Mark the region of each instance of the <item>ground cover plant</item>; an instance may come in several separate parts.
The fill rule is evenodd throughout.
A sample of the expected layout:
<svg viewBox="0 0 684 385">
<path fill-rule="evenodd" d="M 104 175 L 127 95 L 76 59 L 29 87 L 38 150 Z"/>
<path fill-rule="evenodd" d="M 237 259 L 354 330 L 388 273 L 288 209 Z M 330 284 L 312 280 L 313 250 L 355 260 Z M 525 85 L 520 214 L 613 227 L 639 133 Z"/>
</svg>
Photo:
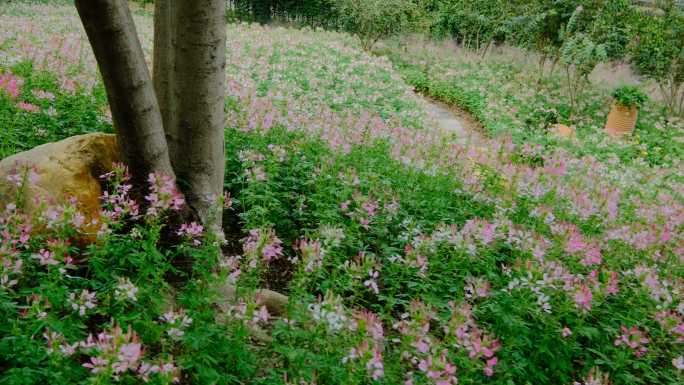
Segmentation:
<svg viewBox="0 0 684 385">
<path fill-rule="evenodd" d="M 239 25 L 229 25 L 228 66 L 225 224 L 230 243 L 221 245 L 196 224 L 166 220 L 183 202 L 159 174 L 151 176 L 147 202 L 156 201 L 159 212 L 148 212 L 128 194 L 127 170 L 121 165 L 102 177 L 109 192 L 103 197 L 99 241 L 87 247 L 78 242 L 85 231 L 73 205 L 47 207 L 30 219 L 19 204 L 3 204 L 1 217 L 0 332 L 0 383 L 109 383 L 398 384 L 608 384 L 679 384 L 684 379 L 684 281 L 684 187 L 676 156 L 633 161 L 621 154 L 642 151 L 635 143 L 611 145 L 597 134 L 587 133 L 586 145 L 549 144 L 523 130 L 525 113 L 513 113 L 536 95 L 519 93 L 531 74 L 512 65 L 438 62 L 425 78 L 422 63 L 409 54 L 401 61 L 392 57 L 407 83 L 387 59 L 367 55 L 351 36 L 331 32 Z M 2 157 L 43 142 L 90 130 L 110 130 L 105 103 L 90 51 L 76 48 L 65 53 L 43 43 L 60 32 L 56 47 L 83 47 L 85 42 L 72 7 L 21 5 L 4 6 L 0 80 L 0 120 L 11 126 L 0 146 Z M 512 131 L 512 135 L 484 136 L 465 146 L 452 134 L 436 127 L 410 89 L 420 85 L 437 98 L 442 93 L 472 111 L 492 133 Z M 289 295 L 286 314 L 270 314 L 256 293 L 261 287 Z M 144 44 L 150 48 L 151 19 L 141 13 L 136 17 Z M 34 177 L 32 170 L 19 167 L 12 177 L 19 190 Z M 441 72 L 459 77 L 460 89 L 434 75 Z M 226 298 L 219 289 L 227 284 L 236 286 L 236 298 Z M 593 110 L 583 104 L 607 95 L 579 99 L 581 112 Z M 164 233 L 176 234 L 175 247 L 162 242 Z M 590 87 L 586 95 L 601 95 Z"/>
</svg>

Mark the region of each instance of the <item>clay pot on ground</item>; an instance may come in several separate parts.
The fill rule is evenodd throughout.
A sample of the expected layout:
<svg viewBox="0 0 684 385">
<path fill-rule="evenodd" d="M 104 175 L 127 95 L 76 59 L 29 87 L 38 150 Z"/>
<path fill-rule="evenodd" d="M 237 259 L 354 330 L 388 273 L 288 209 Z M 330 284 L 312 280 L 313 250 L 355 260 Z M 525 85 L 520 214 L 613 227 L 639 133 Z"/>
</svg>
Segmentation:
<svg viewBox="0 0 684 385">
<path fill-rule="evenodd" d="M 636 106 L 625 106 L 617 103 L 613 103 L 606 122 L 605 129 L 608 134 L 614 137 L 619 137 L 630 134 L 634 131 L 638 116 L 638 110 Z"/>
</svg>

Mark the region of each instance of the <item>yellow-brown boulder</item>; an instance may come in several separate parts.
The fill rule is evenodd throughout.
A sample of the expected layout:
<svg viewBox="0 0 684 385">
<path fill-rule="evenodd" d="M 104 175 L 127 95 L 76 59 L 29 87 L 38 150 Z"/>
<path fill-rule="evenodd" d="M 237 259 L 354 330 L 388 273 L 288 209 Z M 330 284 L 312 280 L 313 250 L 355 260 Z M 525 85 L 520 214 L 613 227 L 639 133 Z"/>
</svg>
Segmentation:
<svg viewBox="0 0 684 385">
<path fill-rule="evenodd" d="M 42 202 L 52 205 L 64 203 L 75 197 L 79 211 L 85 216 L 86 223 L 90 223 L 93 219 L 99 219 L 100 199 L 102 192 L 99 176 L 111 170 L 113 162 L 121 162 L 120 151 L 115 134 L 93 133 L 71 137 L 61 141 L 42 145 L 25 152 L 16 154 L 0 161 L 0 208 L 16 201 L 18 176 L 22 174 L 22 170 L 30 170 L 30 177 L 22 178 L 23 184 L 22 197 L 24 211 L 29 214 L 33 214 Z"/>
</svg>

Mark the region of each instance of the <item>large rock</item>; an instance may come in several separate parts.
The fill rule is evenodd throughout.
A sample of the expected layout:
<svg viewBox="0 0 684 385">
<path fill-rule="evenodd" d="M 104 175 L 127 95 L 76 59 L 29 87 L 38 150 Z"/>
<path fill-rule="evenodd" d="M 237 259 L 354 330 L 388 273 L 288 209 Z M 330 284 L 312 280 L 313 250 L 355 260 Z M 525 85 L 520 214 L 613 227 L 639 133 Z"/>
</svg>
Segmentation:
<svg viewBox="0 0 684 385">
<path fill-rule="evenodd" d="M 71 137 L 61 141 L 42 145 L 28 151 L 13 155 L 0 161 L 0 209 L 16 199 L 17 182 L 11 180 L 17 171 L 29 167 L 34 170 L 38 177 L 28 182 L 24 190 L 24 208 L 27 213 L 33 213 L 41 202 L 52 204 L 59 204 L 74 198 L 78 201 L 78 209 L 85 216 L 86 224 L 99 217 L 100 199 L 102 192 L 99 176 L 111 170 L 113 162 L 121 162 L 120 151 L 115 134 L 94 133 Z"/>
</svg>

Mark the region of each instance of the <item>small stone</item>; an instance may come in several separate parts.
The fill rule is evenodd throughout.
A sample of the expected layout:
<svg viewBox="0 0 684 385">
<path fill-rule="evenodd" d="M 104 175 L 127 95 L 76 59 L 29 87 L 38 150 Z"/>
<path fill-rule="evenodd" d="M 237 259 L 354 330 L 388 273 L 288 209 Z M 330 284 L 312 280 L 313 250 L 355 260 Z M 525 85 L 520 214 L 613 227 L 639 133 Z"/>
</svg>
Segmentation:
<svg viewBox="0 0 684 385">
<path fill-rule="evenodd" d="M 574 129 L 573 127 L 562 124 L 557 124 L 553 126 L 553 132 L 562 137 L 567 138 L 572 137 L 574 134 Z"/>
</svg>

